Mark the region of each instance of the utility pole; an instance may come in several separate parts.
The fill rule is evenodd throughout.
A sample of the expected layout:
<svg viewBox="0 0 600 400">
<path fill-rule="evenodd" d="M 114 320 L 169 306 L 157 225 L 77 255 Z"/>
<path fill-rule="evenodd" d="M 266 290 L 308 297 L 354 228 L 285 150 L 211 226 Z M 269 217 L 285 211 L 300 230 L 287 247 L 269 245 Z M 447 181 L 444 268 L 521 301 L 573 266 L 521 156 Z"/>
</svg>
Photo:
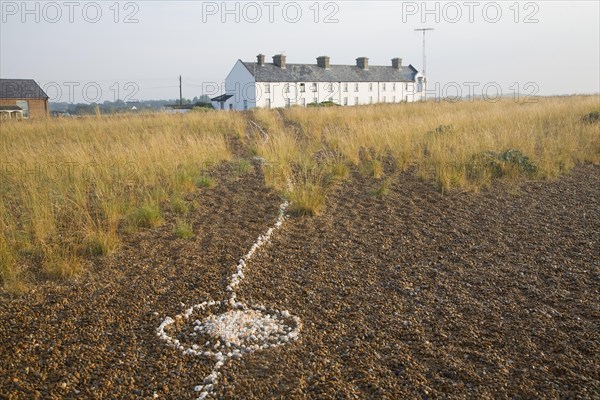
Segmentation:
<svg viewBox="0 0 600 400">
<path fill-rule="evenodd" d="M 182 77 L 180 74 L 179 79 L 179 86 L 180 96 L 179 105 L 182 106 Z"/>
<path fill-rule="evenodd" d="M 421 31 L 423 36 L 423 74 L 422 72 L 423 78 L 423 90 L 424 94 L 423 97 L 423 101 L 427 100 L 426 99 L 426 92 L 427 94 L 426 85 L 427 81 L 426 76 L 426 45 L 425 37 L 426 31 L 432 31 L 435 29 L 433 28 L 418 28 L 420 29 L 415 29 L 415 31 Z"/>
</svg>

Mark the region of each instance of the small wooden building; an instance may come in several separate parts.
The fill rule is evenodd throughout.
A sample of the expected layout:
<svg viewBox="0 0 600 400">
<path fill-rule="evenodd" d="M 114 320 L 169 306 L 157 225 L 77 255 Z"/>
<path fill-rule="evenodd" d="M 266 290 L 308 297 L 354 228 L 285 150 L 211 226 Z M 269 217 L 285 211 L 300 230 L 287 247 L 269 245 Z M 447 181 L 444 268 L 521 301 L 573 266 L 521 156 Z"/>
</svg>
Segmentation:
<svg viewBox="0 0 600 400">
<path fill-rule="evenodd" d="M 48 116 L 48 96 L 38 84 L 32 79 L 0 79 L 0 106 L 7 106 L 14 111 L 7 113 L 3 112 L 4 117 L 12 117 L 33 118 L 44 117 Z M 17 107 L 22 111 L 19 113 L 15 113 L 15 107 Z"/>
</svg>

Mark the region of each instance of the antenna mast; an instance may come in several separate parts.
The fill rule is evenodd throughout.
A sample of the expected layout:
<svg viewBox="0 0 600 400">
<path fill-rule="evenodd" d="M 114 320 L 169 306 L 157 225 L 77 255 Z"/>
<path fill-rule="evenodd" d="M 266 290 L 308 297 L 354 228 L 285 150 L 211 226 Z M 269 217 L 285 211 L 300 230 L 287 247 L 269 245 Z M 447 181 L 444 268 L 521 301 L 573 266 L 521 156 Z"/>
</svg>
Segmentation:
<svg viewBox="0 0 600 400">
<path fill-rule="evenodd" d="M 423 100 L 425 100 L 426 94 L 426 85 L 427 81 L 426 76 L 426 43 L 425 39 L 426 35 L 426 31 L 432 31 L 435 29 L 433 28 L 418 28 L 420 29 L 415 29 L 415 31 L 420 31 L 422 32 L 423 40 L 423 69 L 422 73 L 423 77 L 423 85 L 424 93 Z"/>
</svg>

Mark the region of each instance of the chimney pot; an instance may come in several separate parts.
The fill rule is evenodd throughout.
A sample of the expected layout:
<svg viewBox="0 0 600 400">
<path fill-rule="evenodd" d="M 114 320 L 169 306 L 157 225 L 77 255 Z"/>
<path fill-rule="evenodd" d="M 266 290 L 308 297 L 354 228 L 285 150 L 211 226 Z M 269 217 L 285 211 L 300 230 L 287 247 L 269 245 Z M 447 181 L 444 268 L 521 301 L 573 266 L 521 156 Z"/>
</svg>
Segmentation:
<svg viewBox="0 0 600 400">
<path fill-rule="evenodd" d="M 402 66 L 402 58 L 394 58 L 390 61 L 392 61 L 392 67 L 396 69 L 400 69 Z"/>
<path fill-rule="evenodd" d="M 368 70 L 368 62 L 369 58 L 365 57 L 360 57 L 356 59 L 357 65 L 360 68 L 366 70 Z"/>
<path fill-rule="evenodd" d="M 257 64 L 261 66 L 264 66 L 265 64 L 265 56 L 264 54 L 261 54 L 257 55 Z"/>
<path fill-rule="evenodd" d="M 274 56 L 273 57 L 273 64 L 283 69 L 287 68 L 286 67 L 286 56 L 282 54 L 278 54 Z"/>
<path fill-rule="evenodd" d="M 321 56 L 317 58 L 317 65 L 320 67 L 325 69 L 329 69 L 330 67 L 330 57 L 326 56 Z"/>
</svg>

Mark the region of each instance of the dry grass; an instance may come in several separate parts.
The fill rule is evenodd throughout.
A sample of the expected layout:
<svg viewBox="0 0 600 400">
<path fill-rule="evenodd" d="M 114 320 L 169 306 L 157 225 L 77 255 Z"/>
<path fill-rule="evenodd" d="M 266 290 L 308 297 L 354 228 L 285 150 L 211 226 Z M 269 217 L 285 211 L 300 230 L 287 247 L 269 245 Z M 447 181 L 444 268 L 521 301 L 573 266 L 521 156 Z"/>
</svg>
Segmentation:
<svg viewBox="0 0 600 400">
<path fill-rule="evenodd" d="M 2 124 L 0 135 L 0 277 L 6 290 L 18 292 L 24 289 L 24 271 L 36 270 L 49 276 L 69 277 L 82 270 L 81 255 L 105 255 L 118 248 L 119 236 L 126 228 L 154 227 L 162 221 L 162 207 L 166 206 L 183 218 L 190 210 L 183 200 L 184 193 L 215 184 L 204 179 L 205 165 L 231 159 L 231 141 L 235 140 L 268 162 L 264 170 L 267 184 L 286 194 L 292 202 L 292 212 L 311 216 L 324 211 L 327 189 L 356 170 L 380 180 L 375 195 L 386 196 L 392 179 L 385 176 L 391 160 L 395 172 L 413 167 L 422 178 L 433 183 L 442 191 L 458 188 L 475 190 L 490 184 L 496 179 L 554 179 L 581 162 L 600 163 L 600 137 L 598 121 L 587 117 L 600 109 L 599 96 L 573 96 L 560 98 L 542 98 L 536 103 L 497 102 L 427 103 L 325 108 L 292 108 L 281 110 L 254 110 L 244 113 L 207 112 L 173 116 L 158 114 L 131 116 L 36 120 Z M 252 167 L 247 160 L 243 162 L 248 170 Z"/>
<path fill-rule="evenodd" d="M 228 144 L 230 135 L 242 136 L 245 122 L 242 116 L 222 113 L 192 113 L 184 116 L 154 115 L 35 120 L 1 124 L 0 211 L 1 277 L 5 286 L 22 281 L 16 265 L 27 265 L 30 260 L 42 259 L 42 264 L 31 268 L 55 277 L 69 277 L 81 271 L 80 254 L 100 255 L 109 253 L 117 247 L 121 222 L 131 220 L 136 226 L 151 227 L 160 223 L 160 206 L 163 201 L 195 189 L 197 180 L 206 164 L 228 160 L 231 156 Z"/>
<path fill-rule="evenodd" d="M 518 103 L 507 100 L 494 103 L 480 101 L 471 103 L 429 103 L 339 108 L 304 109 L 294 108 L 284 111 L 285 117 L 297 124 L 305 136 L 316 142 L 325 144 L 327 148 L 355 165 L 370 163 L 365 169 L 380 178 L 382 173 L 378 162 L 391 155 L 401 170 L 411 166 L 416 167 L 423 178 L 434 180 L 442 191 L 454 188 L 477 188 L 490 183 L 493 174 L 485 169 L 476 174 L 471 174 L 473 160 L 479 155 L 491 151 L 501 153 L 511 149 L 517 149 L 528 157 L 539 168 L 535 178 L 552 179 L 569 170 L 578 162 L 600 163 L 600 137 L 597 123 L 582 123 L 582 117 L 600 108 L 599 96 L 544 98 L 535 103 Z M 366 149 L 371 156 L 366 158 L 360 156 Z M 294 149 L 285 149 L 286 154 L 294 154 Z M 303 144 L 297 143 L 297 148 L 308 147 Z"/>
</svg>

